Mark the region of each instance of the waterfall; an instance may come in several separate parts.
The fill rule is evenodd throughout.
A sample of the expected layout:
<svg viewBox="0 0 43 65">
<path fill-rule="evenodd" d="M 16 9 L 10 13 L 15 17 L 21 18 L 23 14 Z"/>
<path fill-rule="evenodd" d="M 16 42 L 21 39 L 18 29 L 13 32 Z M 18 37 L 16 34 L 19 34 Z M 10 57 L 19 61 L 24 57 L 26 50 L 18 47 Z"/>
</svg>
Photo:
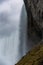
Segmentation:
<svg viewBox="0 0 43 65">
<path fill-rule="evenodd" d="M 25 10 L 25 7 L 24 4 L 22 0 L 21 1 L 19 0 L 19 2 L 16 0 L 17 3 L 19 8 L 17 11 L 17 8 L 16 8 L 16 10 L 13 10 L 19 12 L 19 14 L 14 14 L 14 15 L 12 14 L 13 11 L 11 10 L 11 13 L 8 12 L 8 14 L 6 12 L 2 13 L 3 11 L 1 12 L 1 14 L 0 14 L 0 19 L 1 21 L 0 21 L 0 24 L 1 26 L 0 26 L 1 28 L 0 28 L 0 60 L 2 61 L 0 63 L 1 65 L 13 65 L 22 58 L 21 58 L 26 52 L 25 51 L 26 49 L 25 48 L 26 48 L 26 26 L 27 26 L 27 19 L 26 18 L 27 18 L 27 15 L 26 15 L 26 10 Z M 14 17 L 17 17 L 15 18 L 17 21 L 14 20 L 12 16 L 13 15 Z M 14 5 L 15 7 L 18 7 Z M 10 19 L 10 22 L 9 22 L 9 19 Z M 13 22 L 16 22 L 13 24 Z M 14 2 L 16 1 L 14 0 Z M 13 0 L 10 1 L 13 1 Z M 6 20 L 6 19 L 8 19 Z M 13 21 L 11 22 L 11 21 Z M 6 22 L 8 22 L 6 23 Z M 3 6 L 4 7 L 4 6 Z M 5 9 L 6 10 L 6 9 Z M 11 18 L 10 17 L 11 17 Z M 17 19 L 16 18 L 17 18 Z M 11 62 L 11 63 L 10 63 Z"/>
<path fill-rule="evenodd" d="M 28 43 L 27 40 L 27 16 L 25 6 L 23 2 L 23 0 L 17 0 L 19 1 L 15 0 L 9 0 L 3 3 L 1 1 L 0 8 L 0 65 L 13 65 L 18 62 L 21 58 L 23 56 L 28 52 L 26 51 L 30 51 L 29 50 L 32 46 L 33 45 L 34 45 L 31 40 L 28 39 Z M 4 1 L 5 1 L 6 0 L 4 0 Z"/>
</svg>

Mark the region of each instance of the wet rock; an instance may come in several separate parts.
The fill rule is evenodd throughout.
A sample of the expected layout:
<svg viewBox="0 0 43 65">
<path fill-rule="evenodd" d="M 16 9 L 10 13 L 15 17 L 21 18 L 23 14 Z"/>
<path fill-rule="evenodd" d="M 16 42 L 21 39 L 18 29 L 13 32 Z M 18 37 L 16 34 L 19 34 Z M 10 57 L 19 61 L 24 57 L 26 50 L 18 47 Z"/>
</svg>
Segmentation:
<svg viewBox="0 0 43 65">
<path fill-rule="evenodd" d="M 34 31 L 37 35 L 38 36 L 42 39 L 43 37 L 43 0 L 24 0 L 25 5 L 27 13 L 28 20 L 27 25 L 27 34 L 29 35 L 30 34 L 31 36 L 32 31 L 34 34 Z"/>
</svg>

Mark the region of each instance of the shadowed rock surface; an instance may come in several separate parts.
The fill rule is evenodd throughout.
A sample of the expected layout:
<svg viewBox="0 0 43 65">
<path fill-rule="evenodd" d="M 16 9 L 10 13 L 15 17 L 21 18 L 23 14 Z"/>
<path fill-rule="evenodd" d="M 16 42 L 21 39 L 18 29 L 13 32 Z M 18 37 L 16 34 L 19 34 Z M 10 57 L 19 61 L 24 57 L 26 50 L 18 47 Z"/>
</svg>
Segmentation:
<svg viewBox="0 0 43 65">
<path fill-rule="evenodd" d="M 28 21 L 27 26 L 27 30 L 28 36 L 30 33 L 30 36 L 32 32 L 35 32 L 42 40 L 43 36 L 43 0 L 24 0 L 25 5 L 27 13 Z"/>
</svg>

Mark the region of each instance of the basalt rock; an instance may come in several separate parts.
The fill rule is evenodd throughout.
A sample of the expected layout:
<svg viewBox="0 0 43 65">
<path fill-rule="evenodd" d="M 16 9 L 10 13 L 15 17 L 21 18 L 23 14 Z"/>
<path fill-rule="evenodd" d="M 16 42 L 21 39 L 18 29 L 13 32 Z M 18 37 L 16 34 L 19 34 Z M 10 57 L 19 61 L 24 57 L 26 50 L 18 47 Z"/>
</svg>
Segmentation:
<svg viewBox="0 0 43 65">
<path fill-rule="evenodd" d="M 29 51 L 17 64 L 14 65 L 43 65 L 43 42 L 41 40 L 40 44 L 39 44 Z"/>
<path fill-rule="evenodd" d="M 30 34 L 28 33 L 32 34 L 30 33 L 35 32 L 42 40 L 43 36 L 43 0 L 24 0 L 25 5 L 27 13 L 28 20 L 27 27 L 27 33 Z"/>
</svg>

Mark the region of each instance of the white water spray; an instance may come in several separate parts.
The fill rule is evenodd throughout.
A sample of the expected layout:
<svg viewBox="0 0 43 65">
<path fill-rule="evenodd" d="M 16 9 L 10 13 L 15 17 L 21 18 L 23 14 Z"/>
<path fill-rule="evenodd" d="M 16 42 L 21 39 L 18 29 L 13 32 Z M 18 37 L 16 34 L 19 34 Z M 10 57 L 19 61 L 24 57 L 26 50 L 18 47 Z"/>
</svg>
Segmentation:
<svg viewBox="0 0 43 65">
<path fill-rule="evenodd" d="M 4 29 L 3 31 L 1 30 L 2 31 L 2 35 L 0 35 L 0 65 L 14 65 L 16 62 L 19 61 L 20 59 L 25 54 L 25 49 L 26 47 L 25 47 L 25 43 L 26 43 L 26 22 L 28 22 L 26 21 L 26 11 L 25 11 L 25 8 L 23 4 L 23 1 L 22 0 L 21 1 L 19 0 L 19 2 L 16 0 L 16 1 L 14 1 L 14 3 L 17 2 L 16 4 L 18 4 L 18 6 L 15 6 L 15 8 L 16 10 L 13 11 L 17 11 L 19 14 L 16 13 L 17 16 L 16 17 L 19 17 L 17 18 L 17 22 L 16 21 L 14 21 L 15 23 L 14 24 L 16 25 L 12 29 L 15 28 L 15 30 L 13 30 L 13 32 L 9 34 L 9 31 L 10 29 L 8 28 L 8 31 L 6 30 L 6 28 Z M 8 32 L 4 32 L 4 30 Z M 7 36 L 6 33 L 9 35 Z M 13 4 L 13 1 L 11 0 Z M 20 7 L 17 9 L 17 7 Z M 2 23 L 0 23 L 1 25 Z M 13 21 L 13 18 L 12 21 Z M 17 23 L 19 23 L 17 24 Z M 10 2 L 9 2 L 10 3 Z M 4 6 L 3 6 L 4 7 Z M 4 15 L 4 14 L 3 14 Z M 16 19 L 16 18 L 15 18 Z M 4 23 L 3 23 L 4 24 Z M 4 33 L 3 32 L 4 32 Z"/>
</svg>

